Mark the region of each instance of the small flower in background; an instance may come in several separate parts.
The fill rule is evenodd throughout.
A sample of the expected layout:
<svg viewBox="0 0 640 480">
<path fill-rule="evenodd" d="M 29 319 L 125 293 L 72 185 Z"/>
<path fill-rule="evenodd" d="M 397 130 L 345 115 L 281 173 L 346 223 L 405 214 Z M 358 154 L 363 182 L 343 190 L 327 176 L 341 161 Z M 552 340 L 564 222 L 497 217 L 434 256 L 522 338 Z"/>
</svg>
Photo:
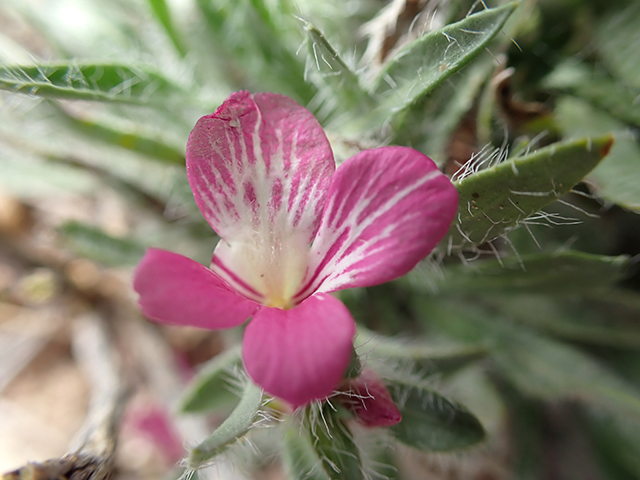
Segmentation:
<svg viewBox="0 0 640 480">
<path fill-rule="evenodd" d="M 287 97 L 270 93 L 254 94 L 239 92 L 231 95 L 215 113 L 199 119 L 187 143 L 187 174 L 199 210 L 220 237 L 209 268 L 176 253 L 150 248 L 135 272 L 134 287 L 140 296 L 140 305 L 147 316 L 159 322 L 213 329 L 232 328 L 252 317 L 243 338 L 243 359 L 248 375 L 268 393 L 284 399 L 296 407 L 329 396 L 341 381 L 351 357 L 356 326 L 347 308 L 329 293 L 342 289 L 378 285 L 404 275 L 426 256 L 445 235 L 457 209 L 457 190 L 428 157 L 407 147 L 384 147 L 360 152 L 336 169 L 332 151 L 323 130 L 311 113 Z"/>
</svg>

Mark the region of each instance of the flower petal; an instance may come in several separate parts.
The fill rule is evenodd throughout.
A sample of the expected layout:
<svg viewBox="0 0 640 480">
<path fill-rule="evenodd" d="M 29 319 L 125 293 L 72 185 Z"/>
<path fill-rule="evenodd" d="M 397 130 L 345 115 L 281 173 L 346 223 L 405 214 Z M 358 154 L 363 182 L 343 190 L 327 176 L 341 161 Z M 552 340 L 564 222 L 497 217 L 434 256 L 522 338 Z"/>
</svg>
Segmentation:
<svg viewBox="0 0 640 480">
<path fill-rule="evenodd" d="M 256 313 L 246 329 L 243 342 L 243 358 L 246 369 L 251 378 L 268 393 L 283 399 L 298 407 L 317 399 L 322 399 L 331 394 L 341 381 L 350 360 L 355 332 L 355 324 L 347 308 L 338 300 L 327 294 L 318 294 L 307 299 L 295 308 L 288 310 L 264 307 Z"/>
<path fill-rule="evenodd" d="M 264 287 L 276 283 L 287 283 L 275 289 L 286 289 L 289 284 L 298 286 L 306 269 L 306 253 L 319 225 L 335 164 L 329 143 L 320 125 L 310 112 L 288 97 L 267 93 L 251 95 L 247 92 L 237 92 L 229 97 L 215 113 L 201 118 L 193 129 L 187 144 L 187 173 L 198 207 L 211 226 L 223 239 L 215 253 L 221 268 L 214 261 L 212 268 L 228 282 L 249 296 L 226 272 L 231 271 L 251 288 L 269 296 Z M 284 279 L 266 278 L 274 272 L 284 272 Z"/>
<path fill-rule="evenodd" d="M 151 248 L 146 253 L 136 269 L 133 282 L 134 290 L 140 295 L 139 302 L 145 316 L 162 323 L 193 326 L 210 329 L 219 329 L 235 327 L 244 322 L 259 306 L 234 292 L 213 272 L 204 266 L 184 256 L 163 250 Z"/>
<path fill-rule="evenodd" d="M 344 162 L 334 174 L 321 225 L 311 250 L 311 266 L 296 299 L 302 299 L 316 291 L 329 292 L 344 288 L 377 285 L 404 275 L 432 250 L 447 232 L 457 210 L 457 190 L 448 178 L 439 171 L 433 161 L 421 153 L 406 147 L 385 147 L 364 151 Z"/>
</svg>

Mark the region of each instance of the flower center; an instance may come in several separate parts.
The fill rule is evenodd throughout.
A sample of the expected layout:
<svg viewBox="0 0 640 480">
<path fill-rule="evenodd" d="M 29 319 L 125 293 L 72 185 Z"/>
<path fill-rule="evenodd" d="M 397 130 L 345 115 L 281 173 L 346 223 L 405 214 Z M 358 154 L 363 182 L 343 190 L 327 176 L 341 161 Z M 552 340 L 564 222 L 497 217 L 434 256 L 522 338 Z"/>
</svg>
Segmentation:
<svg viewBox="0 0 640 480">
<path fill-rule="evenodd" d="M 298 292 L 308 264 L 309 247 L 301 235 L 292 234 L 284 238 L 278 238 L 274 235 L 258 235 L 256 231 L 241 241 L 227 242 L 221 240 L 215 250 L 213 270 L 220 275 L 240 293 L 250 299 L 269 307 L 285 309 L 293 308 L 296 304 L 293 300 L 294 295 Z"/>
</svg>

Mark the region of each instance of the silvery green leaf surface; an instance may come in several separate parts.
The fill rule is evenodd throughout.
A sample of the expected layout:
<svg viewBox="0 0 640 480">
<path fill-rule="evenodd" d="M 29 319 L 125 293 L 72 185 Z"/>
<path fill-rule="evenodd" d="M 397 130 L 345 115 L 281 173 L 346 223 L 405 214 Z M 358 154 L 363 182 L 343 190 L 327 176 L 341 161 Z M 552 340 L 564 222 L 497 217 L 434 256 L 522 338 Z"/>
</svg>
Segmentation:
<svg viewBox="0 0 640 480">
<path fill-rule="evenodd" d="M 600 162 L 610 151 L 614 139 L 610 135 L 596 138 L 587 138 L 554 144 L 521 157 L 508 159 L 496 165 L 465 176 L 454 182 L 459 192 L 459 204 L 458 213 L 448 234 L 439 246 L 448 251 L 473 247 L 488 242 L 524 222 L 529 217 L 568 192 Z"/>
</svg>

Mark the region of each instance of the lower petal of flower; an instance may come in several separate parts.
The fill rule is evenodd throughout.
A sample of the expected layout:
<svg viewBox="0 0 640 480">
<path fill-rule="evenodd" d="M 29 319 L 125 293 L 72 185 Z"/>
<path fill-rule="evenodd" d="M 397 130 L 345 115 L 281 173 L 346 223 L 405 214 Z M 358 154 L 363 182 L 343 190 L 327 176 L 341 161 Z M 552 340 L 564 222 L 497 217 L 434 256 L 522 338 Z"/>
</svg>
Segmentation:
<svg viewBox="0 0 640 480">
<path fill-rule="evenodd" d="M 219 329 L 235 327 L 244 322 L 260 306 L 234 292 L 216 274 L 206 267 L 184 256 L 167 251 L 153 248 L 148 250 L 136 270 L 134 276 L 134 288 L 140 296 L 139 301 L 145 316 L 162 323 L 193 326 L 210 329 Z"/>
<path fill-rule="evenodd" d="M 347 308 L 338 300 L 327 294 L 318 294 L 310 297 L 296 307 L 289 310 L 265 307 L 257 311 L 245 332 L 243 343 L 243 358 L 246 369 L 251 378 L 268 393 L 285 400 L 296 407 L 327 397 L 336 389 L 342 379 L 350 360 L 355 332 L 355 324 Z"/>
</svg>

